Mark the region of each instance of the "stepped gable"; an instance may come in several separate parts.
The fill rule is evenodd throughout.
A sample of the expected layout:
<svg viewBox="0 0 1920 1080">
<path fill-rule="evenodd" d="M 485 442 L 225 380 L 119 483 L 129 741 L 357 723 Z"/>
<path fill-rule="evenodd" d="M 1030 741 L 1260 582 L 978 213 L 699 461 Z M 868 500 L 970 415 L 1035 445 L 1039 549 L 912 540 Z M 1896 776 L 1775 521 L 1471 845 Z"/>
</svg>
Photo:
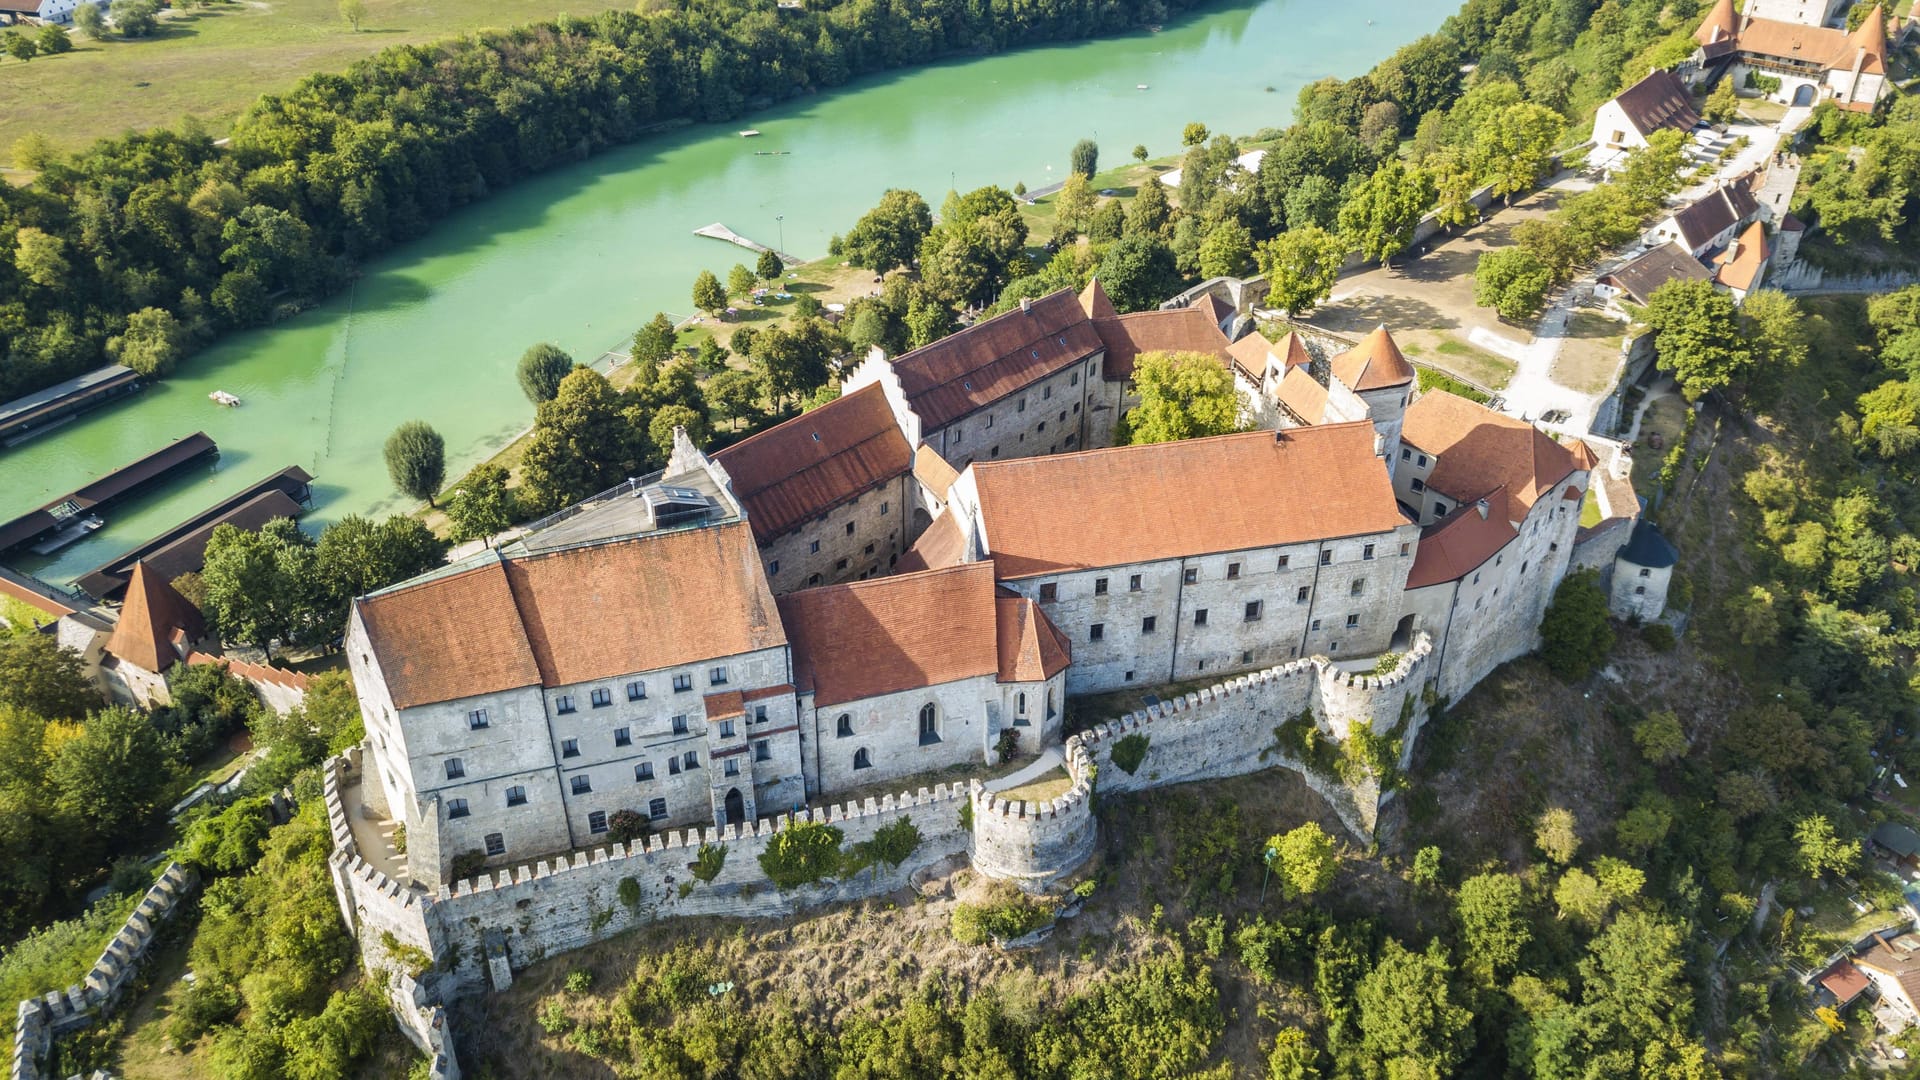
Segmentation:
<svg viewBox="0 0 1920 1080">
<path fill-rule="evenodd" d="M 979 563 L 798 591 L 777 602 L 792 645 L 794 669 L 803 692 L 810 688 L 819 708 L 1000 672 L 993 575 L 990 564 Z"/>
<path fill-rule="evenodd" d="M 1355 347 L 1334 357 L 1331 364 L 1332 375 L 1347 387 L 1357 393 L 1409 384 L 1416 378 L 1415 371 L 1405 358 L 1385 326 L 1381 324 Z"/>
<path fill-rule="evenodd" d="M 1738 34 L 1739 22 L 1733 0 L 1716 0 L 1715 4 L 1694 34 L 1694 41 L 1704 46 L 1735 38 Z"/>
<path fill-rule="evenodd" d="M 163 673 L 184 654 L 174 643 L 188 644 L 206 635 L 205 619 L 196 607 L 156 573 L 148 569 L 144 561 L 134 565 L 118 620 L 105 648 L 108 653 L 149 672 Z"/>
<path fill-rule="evenodd" d="M 956 515 L 950 509 L 942 511 L 902 557 L 896 568 L 896 573 L 904 573 L 955 566 L 964 562 L 967 554 L 967 539 Z"/>
<path fill-rule="evenodd" d="M 1088 285 L 1081 293 L 1079 298 L 1083 310 L 1089 319 L 1114 318 L 1119 315 L 1096 276 L 1090 280 Z"/>
<path fill-rule="evenodd" d="M 1373 454 L 1374 426 L 1362 422 L 1249 433 L 971 465 L 979 494 L 979 515 L 1000 580 L 1389 531 L 1403 524 L 1383 463 Z"/>
<path fill-rule="evenodd" d="M 1041 682 L 1065 669 L 1071 661 L 1071 647 L 1067 640 L 1039 606 L 1028 599 L 1001 588 L 996 597 L 999 668 L 999 682 Z"/>
<path fill-rule="evenodd" d="M 1197 352 L 1217 356 L 1224 364 L 1230 360 L 1227 338 L 1208 309 L 1200 306 L 1165 310 L 1144 311 L 1116 317 L 1095 319 L 1093 325 L 1106 350 L 1102 376 L 1110 381 L 1124 381 L 1131 378 L 1138 355 L 1149 352 Z"/>
<path fill-rule="evenodd" d="M 903 475 L 913 467 L 913 455 L 879 384 L 871 384 L 720 451 L 713 456 L 732 479 L 733 489 L 746 509 L 755 538 L 763 544 L 827 512 L 868 489 Z"/>
<path fill-rule="evenodd" d="M 925 431 L 933 431 L 1102 349 L 1102 343 L 1079 299 L 1071 289 L 1062 289 L 980 322 L 897 358 L 892 365 L 910 407 L 922 420 Z"/>
<path fill-rule="evenodd" d="M 1456 580 L 1480 567 L 1519 535 L 1513 521 L 1513 511 L 1505 488 L 1500 486 L 1479 501 L 1462 507 L 1423 532 L 1406 584 L 1409 590 Z"/>
<path fill-rule="evenodd" d="M 1426 485 L 1464 505 L 1503 487 L 1517 512 L 1513 516 L 1519 520 L 1541 498 L 1555 491 L 1573 472 L 1591 468 L 1591 452 L 1575 453 L 1532 425 L 1444 391 L 1433 391 L 1420 396 L 1406 412 L 1402 433 L 1403 442 L 1438 459 Z"/>
<path fill-rule="evenodd" d="M 357 600 L 357 606 L 397 709 L 535 685 L 565 685 L 777 647 L 785 642 L 749 528 L 737 522 L 564 548 L 540 555 L 488 553 L 462 568 L 440 571 Z"/>
<path fill-rule="evenodd" d="M 1750 224 L 1719 258 L 1715 280 L 1722 285 L 1745 292 L 1751 290 L 1757 283 L 1770 251 L 1763 223 L 1756 220 Z"/>
<path fill-rule="evenodd" d="M 1670 71 L 1661 69 L 1653 71 L 1614 99 L 1628 120 L 1644 138 L 1664 129 L 1688 131 L 1701 121 L 1692 106 L 1690 93 L 1685 84 Z"/>
</svg>

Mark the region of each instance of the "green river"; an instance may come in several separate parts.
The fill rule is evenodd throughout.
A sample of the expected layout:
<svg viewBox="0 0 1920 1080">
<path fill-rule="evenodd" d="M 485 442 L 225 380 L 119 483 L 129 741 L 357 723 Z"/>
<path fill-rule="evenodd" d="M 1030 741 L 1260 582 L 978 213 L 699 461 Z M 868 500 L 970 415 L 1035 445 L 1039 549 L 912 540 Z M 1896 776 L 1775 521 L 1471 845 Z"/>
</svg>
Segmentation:
<svg viewBox="0 0 1920 1080">
<path fill-rule="evenodd" d="M 1092 136 L 1110 164 L 1138 144 L 1169 154 L 1189 120 L 1239 134 L 1287 123 L 1298 88 L 1325 75 L 1353 76 L 1439 23 L 1455 4 L 1423 0 L 1264 0 L 1254 6 L 1205 11 L 1149 33 L 956 61 L 875 78 L 757 112 L 726 125 L 682 128 L 527 182 L 439 223 L 428 237 L 370 264 L 353 290 L 284 324 L 227 338 L 157 386 L 0 455 L 0 520 L 11 518 L 195 430 L 207 431 L 221 447 L 218 464 L 108 511 L 108 526 L 51 559 L 21 561 L 19 567 L 61 584 L 285 465 L 298 464 L 316 475 L 313 527 L 349 514 L 402 510 L 380 457 L 385 436 L 402 420 L 422 418 L 443 433 L 452 478 L 509 442 L 532 421 L 512 368 L 527 345 L 548 339 L 585 361 L 619 344 L 654 311 L 686 312 L 691 281 L 701 267 L 720 272 L 751 254 L 691 232 L 713 222 L 802 256 L 817 256 L 890 186 L 919 189 L 935 204 L 950 185 L 1044 185 L 1061 178 L 1072 143 Z M 227 410 L 207 399 L 214 389 L 238 394 L 245 405 Z M 750 126 L 765 134 L 743 141 L 736 132 Z"/>
</svg>

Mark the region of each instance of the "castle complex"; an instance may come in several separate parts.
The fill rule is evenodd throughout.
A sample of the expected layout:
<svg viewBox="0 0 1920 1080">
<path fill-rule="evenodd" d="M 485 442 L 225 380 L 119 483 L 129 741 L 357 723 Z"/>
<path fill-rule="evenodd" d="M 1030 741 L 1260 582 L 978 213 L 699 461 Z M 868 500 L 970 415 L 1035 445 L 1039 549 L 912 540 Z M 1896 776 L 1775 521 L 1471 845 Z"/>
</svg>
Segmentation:
<svg viewBox="0 0 1920 1080">
<path fill-rule="evenodd" d="M 667 468 L 540 521 L 518 540 L 355 601 L 345 641 L 369 738 L 328 770 L 338 894 L 366 949 L 380 930 L 450 960 L 456 978 L 509 982 L 513 968 L 641 919 L 682 912 L 772 913 L 812 900 L 899 888 L 908 872 L 950 855 L 1029 886 L 1059 880 L 1092 853 L 1092 765 L 1121 790 L 1283 766 L 1300 769 L 1357 833 L 1371 831 L 1381 793 L 1371 782 L 1323 777 L 1272 740 L 1280 724 L 1307 724 L 1336 746 L 1364 727 L 1406 762 L 1431 702 L 1460 696 L 1497 665 L 1531 650 L 1555 587 L 1573 567 L 1612 569 L 1639 514 L 1617 449 L 1555 439 L 1529 424 L 1444 392 L 1418 392 L 1416 373 L 1383 327 L 1356 344 L 1295 328 L 1273 343 L 1212 297 L 1186 308 L 1117 316 L 1097 284 L 1042 297 L 897 359 L 874 353 L 851 371 L 841 398 L 710 456 L 681 435 Z M 1209 353 L 1232 371 L 1252 431 L 1179 443 L 1110 447 L 1136 357 L 1156 349 Z M 853 840 L 910 814 L 923 840 L 909 864 L 796 895 L 770 889 L 749 854 L 795 820 L 831 821 Z M 1073 790 L 1050 803 L 1008 804 L 974 782 L 876 799 L 932 771 L 1035 756 L 1062 747 Z M 1063 740 L 1067 697 L 1119 691 L 1148 704 L 1130 719 Z M 1146 766 L 1106 768 L 1114 737 L 1152 730 Z M 698 888 L 687 870 L 692 847 L 726 844 L 738 852 Z M 1630 593 L 1635 613 L 1656 618 L 1664 605 L 1664 572 Z M 387 844 L 395 825 L 406 829 L 404 858 Z M 1601 522 L 1581 527 L 1590 491 Z"/>
</svg>

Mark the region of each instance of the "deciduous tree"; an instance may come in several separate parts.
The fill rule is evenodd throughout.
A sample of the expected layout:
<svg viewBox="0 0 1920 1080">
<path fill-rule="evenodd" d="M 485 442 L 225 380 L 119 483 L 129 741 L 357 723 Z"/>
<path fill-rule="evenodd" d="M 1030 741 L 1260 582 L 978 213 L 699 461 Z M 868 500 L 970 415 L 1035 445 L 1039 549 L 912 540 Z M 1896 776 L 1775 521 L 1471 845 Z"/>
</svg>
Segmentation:
<svg viewBox="0 0 1920 1080">
<path fill-rule="evenodd" d="M 1516 246 L 1489 250 L 1480 255 L 1473 275 L 1475 304 L 1491 307 L 1506 321 L 1518 323 L 1537 315 L 1555 281 L 1554 272 L 1526 248 Z"/>
<path fill-rule="evenodd" d="M 1861 844 L 1858 839 L 1841 841 L 1830 820 L 1824 814 L 1814 814 L 1803 818 L 1795 824 L 1794 833 L 1797 860 L 1809 876 L 1816 879 L 1825 874 L 1843 875 L 1853 870 L 1860 862 Z"/>
<path fill-rule="evenodd" d="M 1690 746 L 1676 712 L 1661 709 L 1652 713 L 1633 727 L 1632 736 L 1642 755 L 1652 764 L 1664 765 L 1684 755 Z"/>
<path fill-rule="evenodd" d="M 1267 278 L 1270 286 L 1269 301 L 1294 315 L 1304 314 L 1329 296 L 1349 249 L 1341 238 L 1315 225 L 1308 224 L 1290 229 L 1259 247 L 1256 258 L 1260 269 Z"/>
<path fill-rule="evenodd" d="M 625 478 L 640 473 L 634 433 L 622 416 L 623 402 L 604 376 L 590 368 L 578 367 L 565 377 L 554 400 L 540 404 L 523 465 L 523 481 L 530 506 L 535 512 L 549 512 L 608 488 Z"/>
<path fill-rule="evenodd" d="M 338 11 L 342 20 L 348 23 L 353 32 L 358 32 L 366 16 L 365 0 L 339 0 Z"/>
<path fill-rule="evenodd" d="M 770 249 L 759 254 L 756 264 L 756 273 L 760 279 L 770 282 L 778 280 L 785 271 L 785 266 L 779 255 Z"/>
<path fill-rule="evenodd" d="M 1084 229 L 1094 209 L 1098 199 L 1085 177 L 1074 171 L 1067 178 L 1054 200 L 1058 222 L 1067 233 L 1078 233 Z"/>
<path fill-rule="evenodd" d="M 391 478 L 396 488 L 410 497 L 425 500 L 431 507 L 445 475 L 445 450 L 443 438 L 430 426 L 423 421 L 414 420 L 402 423 L 389 437 L 384 448 L 385 461 Z"/>
<path fill-rule="evenodd" d="M 1202 353 L 1180 352 L 1148 352 L 1137 357 L 1132 384 L 1141 401 L 1129 417 L 1129 442 L 1135 446 L 1229 433 L 1240 429 L 1240 400 L 1230 372 L 1217 357 Z"/>
<path fill-rule="evenodd" d="M 1575 816 L 1570 810 L 1559 807 L 1552 807 L 1542 813 L 1537 820 L 1534 835 L 1534 846 L 1550 860 L 1561 865 L 1570 864 L 1580 844 Z"/>
<path fill-rule="evenodd" d="M 740 421 L 751 419 L 759 415 L 760 384 L 751 374 L 734 369 L 726 369 L 710 377 L 706 387 L 706 396 L 709 403 L 737 428 Z"/>
<path fill-rule="evenodd" d="M 516 495 L 508 486 L 508 472 L 504 467 L 488 462 L 477 467 L 465 477 L 449 496 L 446 512 L 451 526 L 450 536 L 457 544 L 479 539 L 490 543 L 491 538 L 510 526 L 518 512 Z"/>
<path fill-rule="evenodd" d="M 73 15 L 76 28 L 90 39 L 99 40 L 103 38 L 105 33 L 105 20 L 100 4 L 90 2 L 79 4 L 75 9 Z"/>
<path fill-rule="evenodd" d="M 36 39 L 16 30 L 11 30 L 0 36 L 0 40 L 7 54 L 20 61 L 28 62 L 40 52 Z"/>
<path fill-rule="evenodd" d="M 1666 282 L 1651 294 L 1644 318 L 1652 332 L 1659 366 L 1672 374 L 1688 400 L 1696 400 L 1708 392 L 1731 386 L 1745 377 L 1752 360 L 1750 347 L 1742 336 L 1731 296 L 1716 289 L 1710 281 L 1684 279 Z"/>
<path fill-rule="evenodd" d="M 1475 133 L 1474 153 L 1477 173 L 1491 185 L 1493 194 L 1511 202 L 1512 195 L 1532 189 L 1549 163 L 1554 142 L 1558 139 L 1565 122 L 1559 114 L 1538 104 L 1518 103 L 1502 109 Z"/>
<path fill-rule="evenodd" d="M 691 298 L 696 308 L 712 317 L 718 317 L 728 307 L 728 295 L 725 288 L 710 270 L 702 269 L 696 277 L 692 290 Z"/>
<path fill-rule="evenodd" d="M 574 368 L 573 358 L 554 344 L 542 342 L 528 348 L 517 364 L 517 380 L 527 399 L 536 406 L 555 397 L 562 381 Z"/>
<path fill-rule="evenodd" d="M 273 642 L 298 643 L 312 635 L 323 601 L 316 588 L 314 542 L 290 519 L 278 517 L 256 532 L 225 525 L 217 526 L 209 539 L 201 576 L 206 585 L 208 606 L 203 610 L 225 641 L 262 647 L 271 655 Z M 325 633 L 337 632 L 337 625 L 327 625 Z"/>
<path fill-rule="evenodd" d="M 728 271 L 727 286 L 730 297 L 743 298 L 749 296 L 758 285 L 758 280 L 751 270 L 741 264 L 736 264 Z"/>
<path fill-rule="evenodd" d="M 138 372 L 150 376 L 161 376 L 169 373 L 182 354 L 187 340 L 187 332 L 170 311 L 149 306 L 130 315 L 124 332 L 107 340 L 106 350 L 109 356 Z"/>
<path fill-rule="evenodd" d="M 102 700 L 87 677 L 83 657 L 75 650 L 60 646 L 50 633 L 25 633 L 0 635 L 0 705 L 16 707 L 50 720 L 76 720 L 102 705 Z"/>
<path fill-rule="evenodd" d="M 1340 230 L 1345 239 L 1369 258 L 1390 266 L 1391 258 L 1409 247 L 1417 222 L 1435 202 L 1432 181 L 1422 169 L 1405 167 L 1397 158 L 1390 158 L 1373 175 L 1356 187 L 1340 210 L 1339 218 Z"/>
<path fill-rule="evenodd" d="M 1097 275 L 1111 302 L 1123 313 L 1145 310 L 1154 306 L 1178 289 L 1180 277 L 1172 252 L 1166 245 L 1148 235 L 1130 233 L 1108 247 L 1100 262 Z"/>
<path fill-rule="evenodd" d="M 1090 181 L 1096 172 L 1099 153 L 1097 145 L 1092 139 L 1082 139 L 1073 146 L 1070 156 L 1070 171 Z"/>
<path fill-rule="evenodd" d="M 1321 892 L 1332 883 L 1337 865 L 1337 858 L 1333 839 L 1317 823 L 1307 822 L 1286 833 L 1270 837 L 1265 848 L 1274 853 L 1271 860 L 1275 876 L 1288 899 L 1306 898 Z"/>
<path fill-rule="evenodd" d="M 1210 230 L 1201 245 L 1199 254 L 1201 275 L 1206 278 L 1221 277 L 1239 277 L 1245 274 L 1253 255 L 1253 239 L 1251 234 L 1236 218 L 1226 218 Z"/>
<path fill-rule="evenodd" d="M 112 0 L 109 11 L 114 27 L 126 38 L 137 38 L 149 36 L 157 30 L 159 6 L 158 0 Z"/>
<path fill-rule="evenodd" d="M 1568 575 L 1557 588 L 1541 625 L 1541 655 L 1549 669 L 1569 681 L 1583 679 L 1599 666 L 1613 646 L 1614 633 L 1608 619 L 1607 598 L 1598 585 L 1596 572 L 1588 570 Z"/>
<path fill-rule="evenodd" d="M 1376 1062 L 1385 1063 L 1388 1076 L 1450 1076 L 1466 1056 L 1473 1013 L 1453 1000 L 1450 963 L 1436 940 L 1425 953 L 1414 953 L 1390 938 L 1382 948 L 1379 962 L 1359 982 L 1355 991 L 1362 1037 L 1360 1050 Z"/>
<path fill-rule="evenodd" d="M 379 522 L 351 514 L 324 529 L 314 548 L 315 585 L 318 593 L 330 603 L 343 622 L 351 599 L 419 575 L 444 563 L 448 545 L 433 534 L 417 517 L 399 513 Z"/>
<path fill-rule="evenodd" d="M 932 227 L 931 213 L 927 203 L 917 192 L 901 189 L 889 189 L 882 196 L 878 204 L 858 221 L 843 242 L 843 253 L 851 264 L 882 273 L 913 262 Z"/>
<path fill-rule="evenodd" d="M 1520 880 L 1511 874 L 1494 872 L 1475 875 L 1462 882 L 1454 911 L 1466 946 L 1466 962 L 1479 970 L 1489 983 L 1512 972 L 1518 965 L 1521 953 L 1533 936 L 1527 921 Z"/>
</svg>

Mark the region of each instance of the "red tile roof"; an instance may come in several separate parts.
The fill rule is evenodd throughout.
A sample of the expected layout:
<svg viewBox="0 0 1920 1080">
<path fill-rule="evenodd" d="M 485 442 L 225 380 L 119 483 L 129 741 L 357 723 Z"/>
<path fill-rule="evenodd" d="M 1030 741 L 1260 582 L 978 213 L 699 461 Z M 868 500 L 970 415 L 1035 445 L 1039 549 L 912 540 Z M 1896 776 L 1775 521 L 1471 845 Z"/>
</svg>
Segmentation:
<svg viewBox="0 0 1920 1080">
<path fill-rule="evenodd" d="M 1331 362 L 1332 375 L 1356 393 L 1405 385 L 1412 382 L 1416 376 L 1414 369 L 1406 360 L 1384 325 L 1380 325 L 1355 347 L 1334 357 Z"/>
<path fill-rule="evenodd" d="M 956 514 L 949 508 L 942 511 L 902 558 L 896 568 L 897 574 L 955 566 L 963 562 L 967 554 L 967 539 Z"/>
<path fill-rule="evenodd" d="M 1327 388 L 1312 377 L 1306 365 L 1288 367 L 1277 389 L 1277 395 L 1281 404 L 1302 424 L 1314 425 L 1324 422 L 1329 394 Z"/>
<path fill-rule="evenodd" d="M 1653 71 L 1615 98 L 1616 103 L 1639 134 L 1645 137 L 1663 129 L 1690 131 L 1701 120 L 1691 105 L 1691 96 L 1686 84 L 1670 71 L 1662 69 Z"/>
<path fill-rule="evenodd" d="M 1364 422 L 1228 435 L 1177 442 L 973 464 L 983 532 L 1000 580 L 1389 531 L 1405 523 L 1394 498 L 1384 464 L 1374 455 L 1374 426 Z"/>
<path fill-rule="evenodd" d="M 1118 317 L 1118 313 L 1112 304 L 1104 289 L 1095 277 L 1089 281 L 1088 285 L 1080 294 L 1081 307 L 1089 319 Z"/>
<path fill-rule="evenodd" d="M 1733 37 L 1738 33 L 1739 20 L 1734 4 L 1734 0 L 1716 0 L 1715 5 L 1695 33 L 1694 38 L 1697 43 L 1705 45 L 1724 39 Z"/>
<path fill-rule="evenodd" d="M 1441 390 L 1424 394 L 1405 412 L 1402 441 L 1437 458 L 1426 485 L 1464 505 L 1502 486 L 1517 504 L 1520 518 L 1536 501 L 1576 471 L 1590 467 L 1590 455 L 1576 454 L 1529 424 Z"/>
<path fill-rule="evenodd" d="M 1016 595 L 1000 595 L 996 597 L 999 676 L 1000 682 L 1033 682 L 1042 681 L 1065 669 L 1071 661 L 1071 648 L 1067 640 L 1037 604 Z"/>
<path fill-rule="evenodd" d="M 1833 995 L 1839 1005 L 1844 1006 L 1859 996 L 1870 985 L 1871 980 L 1850 961 L 1842 959 L 1830 968 L 1818 980 L 1819 984 Z"/>
<path fill-rule="evenodd" d="M 1239 372 L 1257 387 L 1261 384 L 1270 358 L 1275 355 L 1273 343 L 1255 330 L 1228 345 L 1228 352 Z M 1293 339 L 1291 333 L 1286 340 Z"/>
<path fill-rule="evenodd" d="M 1499 488 L 1485 496 L 1487 507 L 1484 518 L 1477 503 L 1466 503 L 1423 532 L 1405 588 L 1415 589 L 1459 579 L 1483 565 L 1518 535 L 1510 519 L 1511 510 L 1505 489 Z"/>
<path fill-rule="evenodd" d="M 1198 307 L 1138 312 L 1114 318 L 1095 320 L 1093 324 L 1107 350 L 1102 373 L 1108 381 L 1123 381 L 1131 377 L 1138 355 L 1148 352 L 1198 352 L 1218 356 L 1225 364 L 1229 359 L 1229 342 L 1210 313 Z"/>
<path fill-rule="evenodd" d="M 913 455 L 879 384 L 871 384 L 718 452 L 714 458 L 732 477 L 734 491 L 744 505 L 756 539 L 764 543 L 815 519 L 856 496 L 900 477 L 912 468 Z"/>
<path fill-rule="evenodd" d="M 910 406 L 922 418 L 924 436 L 965 415 L 1098 352 L 1103 346 L 1078 298 L 1070 289 L 1063 289 L 969 327 L 897 358 L 892 364 Z"/>
<path fill-rule="evenodd" d="M 75 609 L 10 580 L 4 572 L 0 572 L 0 596 L 17 600 L 51 617 L 49 621 L 72 613 Z"/>
<path fill-rule="evenodd" d="M 794 669 L 802 690 L 811 689 L 819 708 L 986 675 L 997 675 L 1000 669 L 993 574 L 989 563 L 974 564 L 799 591 L 779 599 L 779 608 L 792 644 Z"/>
<path fill-rule="evenodd" d="M 958 477 L 958 472 L 930 446 L 923 444 L 915 450 L 913 469 L 916 479 L 939 499 L 945 501 L 952 484 Z"/>
<path fill-rule="evenodd" d="M 149 672 L 163 673 L 182 657 L 172 645 L 177 631 L 189 642 L 206 635 L 206 626 L 202 614 L 194 605 L 142 562 L 134 565 L 115 628 L 105 648 L 108 653 Z"/>
<path fill-rule="evenodd" d="M 1727 287 L 1745 292 L 1756 287 L 1770 252 L 1764 225 L 1756 220 L 1750 224 L 1719 258 L 1715 280 Z"/>
<path fill-rule="evenodd" d="M 533 685 L 567 685 L 778 647 L 786 642 L 746 523 L 734 522 L 528 555 L 500 555 L 473 568 L 441 573 L 357 601 L 397 709 Z"/>
</svg>

